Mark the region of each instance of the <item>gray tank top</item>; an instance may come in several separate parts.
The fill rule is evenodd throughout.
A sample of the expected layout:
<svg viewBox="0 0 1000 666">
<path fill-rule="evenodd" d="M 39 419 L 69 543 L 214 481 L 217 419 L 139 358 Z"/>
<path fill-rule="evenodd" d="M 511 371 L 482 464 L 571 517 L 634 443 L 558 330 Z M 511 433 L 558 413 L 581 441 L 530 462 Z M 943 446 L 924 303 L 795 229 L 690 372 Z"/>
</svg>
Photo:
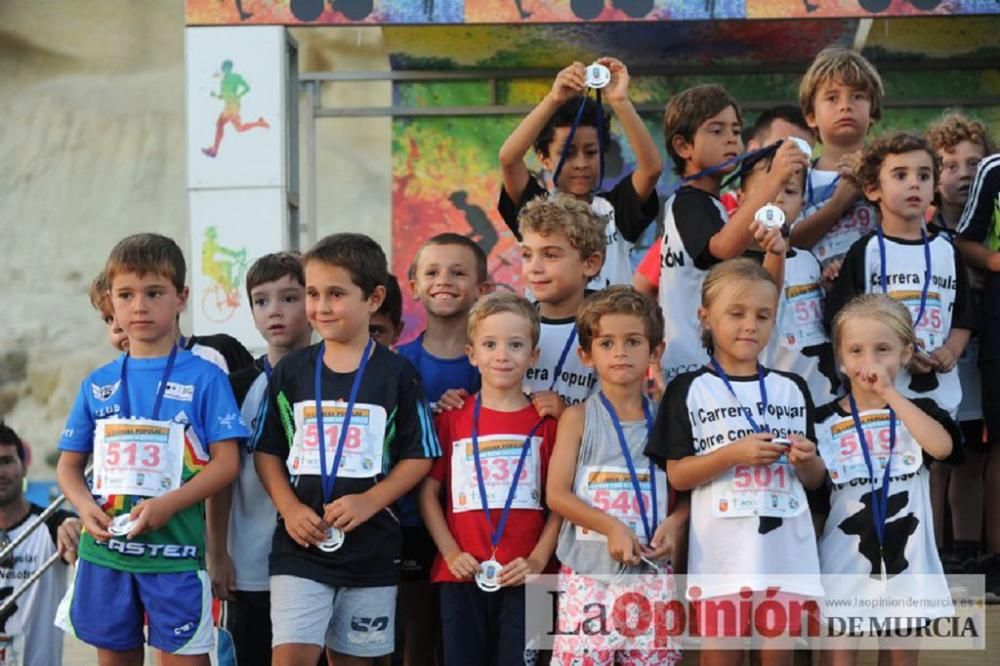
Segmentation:
<svg viewBox="0 0 1000 666">
<path fill-rule="evenodd" d="M 600 394 L 594 394 L 586 400 L 583 434 L 578 456 L 573 487 L 574 493 L 585 502 L 610 513 L 632 527 L 643 544 L 646 540 L 635 494 L 611 416 L 600 400 Z M 559 534 L 556 553 L 561 563 L 579 574 L 623 574 L 623 566 L 610 557 L 606 539 L 603 535 L 585 530 L 568 521 L 564 521 Z M 643 491 L 645 507 L 651 530 L 655 531 L 649 491 L 649 460 L 644 454 L 647 438 L 647 423 L 643 421 L 622 421 L 622 429 Z M 658 521 L 662 521 L 667 515 L 667 482 L 665 472 L 657 466 L 655 472 Z M 655 406 L 650 406 L 655 419 Z"/>
</svg>

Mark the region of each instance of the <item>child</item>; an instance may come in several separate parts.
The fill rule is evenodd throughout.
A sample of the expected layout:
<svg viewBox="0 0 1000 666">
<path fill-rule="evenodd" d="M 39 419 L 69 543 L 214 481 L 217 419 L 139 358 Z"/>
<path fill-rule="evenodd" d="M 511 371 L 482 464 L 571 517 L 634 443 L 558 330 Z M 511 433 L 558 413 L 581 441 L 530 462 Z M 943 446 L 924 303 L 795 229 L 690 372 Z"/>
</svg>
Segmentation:
<svg viewBox="0 0 1000 666">
<path fill-rule="evenodd" d="M 577 61 L 559 72 L 549 93 L 524 119 L 501 147 L 499 154 L 503 183 L 498 208 L 508 227 L 520 240 L 519 214 L 526 204 L 547 192 L 529 173 L 523 158 L 532 145 L 544 168 L 553 174 L 555 190 L 589 202 L 595 214 L 605 222 L 606 260 L 599 274 L 592 279 L 590 288 L 600 289 L 610 284 L 630 284 L 632 271 L 629 256 L 635 243 L 659 212 L 659 202 L 655 188 L 663 167 L 656 145 L 628 97 L 629 74 L 624 64 L 613 58 L 601 58 L 597 62 L 610 70 L 612 80 L 601 92 L 620 122 L 636 160 L 636 170 L 625 176 L 609 192 L 593 192 L 600 188 L 604 155 L 610 144 L 610 114 L 601 119 L 597 105 L 586 97 L 586 67 Z M 564 168 L 556 175 L 560 162 Z M 572 133 L 572 144 L 566 147 Z"/>
<path fill-rule="evenodd" d="M 128 337 L 124 330 L 115 319 L 110 296 L 110 287 L 103 269 L 92 281 L 89 287 L 88 294 L 92 305 L 99 313 L 105 325 L 108 341 L 115 349 L 121 352 L 128 352 Z"/>
<path fill-rule="evenodd" d="M 797 247 L 812 250 L 832 278 L 836 276 L 841 258 L 856 240 L 875 228 L 878 222 L 876 208 L 867 203 L 850 177 L 855 169 L 870 126 L 881 118 L 881 107 L 884 91 L 881 79 L 876 69 L 857 51 L 831 46 L 818 54 L 800 82 L 799 103 L 807 122 L 815 131 L 824 148 L 821 157 L 813 164 L 807 184 L 803 218 L 792 226 L 792 243 Z"/>
<path fill-rule="evenodd" d="M 758 229 L 753 222 L 755 211 L 774 198 L 792 176 L 808 168 L 808 156 L 788 140 L 777 149 L 769 172 L 730 219 L 718 197 L 723 177 L 735 167 L 725 165 L 735 160 L 743 152 L 740 109 L 734 99 L 719 85 L 700 85 L 681 92 L 670 99 L 665 110 L 664 131 L 667 152 L 674 161 L 675 171 L 687 182 L 665 204 L 664 234 L 660 246 L 662 268 L 659 286 L 659 302 L 666 320 L 666 350 L 662 363 L 666 384 L 680 373 L 700 368 L 709 359 L 699 345 L 696 313 L 700 286 L 707 271 L 718 262 L 743 255 L 751 244 Z M 780 285 L 781 256 L 769 254 L 764 262 Z"/>
<path fill-rule="evenodd" d="M 779 299 L 773 334 L 763 354 L 762 363 L 767 367 L 798 375 L 806 381 L 812 398 L 828 402 L 836 397 L 839 384 L 831 345 L 823 324 L 823 307 L 825 292 L 823 288 L 820 262 L 807 250 L 788 248 L 785 255 L 783 287 Z M 786 222 L 797 219 L 802 207 L 804 182 L 808 176 L 806 171 L 793 176 L 770 203 L 782 210 Z M 757 188 L 766 173 L 772 158 L 766 155 L 750 163 L 745 161 L 742 168 L 740 199 L 744 199 Z"/>
<path fill-rule="evenodd" d="M 666 602 L 672 595 L 669 561 L 687 518 L 687 509 L 671 511 L 665 474 L 645 455 L 656 406 L 644 395 L 645 371 L 652 359 L 662 353 L 663 316 L 654 301 L 629 287 L 613 285 L 589 298 L 579 310 L 580 360 L 596 370 L 601 382 L 601 392 L 588 398 L 585 403 L 568 407 L 560 419 L 556 446 L 550 465 L 547 487 L 550 507 L 566 519 L 559 533 L 557 555 L 562 565 L 559 584 L 561 622 L 573 627 L 585 618 L 584 607 L 589 603 L 609 603 L 620 586 L 607 583 L 607 577 L 623 573 L 641 573 L 644 559 L 655 573 L 666 572 L 645 591 Z M 681 658 L 676 649 L 653 648 L 652 636 L 638 636 L 630 640 L 615 633 L 598 642 L 575 635 L 557 636 L 553 648 L 553 663 L 568 666 L 583 654 L 595 664 L 614 664 L 617 660 L 641 659 L 642 664 L 674 664 Z M 599 487 L 613 477 L 623 478 L 624 490 L 604 491 Z"/>
<path fill-rule="evenodd" d="M 839 311 L 833 322 L 833 342 L 849 386 L 849 395 L 819 408 L 816 415 L 819 452 L 827 469 L 830 483 L 830 511 L 819 545 L 822 570 L 827 586 L 826 614 L 833 616 L 845 613 L 869 626 L 859 615 L 859 608 L 879 618 L 885 608 L 890 616 L 916 614 L 890 602 L 900 596 L 899 602 L 920 600 L 918 615 L 927 620 L 954 615 L 951 599 L 934 543 L 926 461 L 947 458 L 958 447 L 960 432 L 946 412 L 927 399 L 907 400 L 894 386 L 894 376 L 904 368 L 919 343 L 908 310 L 901 302 L 878 293 L 858 296 Z M 834 664 L 856 664 L 857 652 L 850 643 L 837 645 L 848 653 L 831 653 Z M 889 663 L 917 663 L 916 650 L 890 650 Z"/>
<path fill-rule="evenodd" d="M 522 275 L 538 302 L 541 325 L 539 358 L 526 374 L 525 387 L 539 413 L 545 416 L 559 417 L 566 406 L 583 401 L 597 390 L 597 380 L 591 368 L 582 363 L 576 352 L 578 348 L 576 314 L 586 294 L 586 285 L 599 271 L 604 258 L 605 246 L 601 221 L 585 203 L 563 194 L 544 199 L 537 199 L 526 205 L 520 214 Z"/>
<path fill-rule="evenodd" d="M 845 258 L 838 278 L 828 300 L 825 316 L 828 326 L 837 311 L 855 296 L 864 293 L 885 293 L 905 303 L 911 311 L 920 343 L 909 363 L 896 377 L 898 388 L 909 397 L 928 397 L 948 413 L 955 415 L 961 400 L 962 391 L 955 365 L 978 321 L 972 308 L 965 266 L 951 243 L 941 235 L 929 236 L 924 226 L 925 214 L 933 197 L 939 171 L 938 159 L 924 139 L 913 134 L 899 133 L 876 140 L 865 152 L 856 177 L 866 197 L 880 207 L 881 224 L 852 245 Z"/>
<path fill-rule="evenodd" d="M 226 488 L 208 502 L 209 526 L 208 541 L 209 567 L 215 596 L 226 601 L 226 627 L 232 635 L 239 664 L 271 664 L 271 635 L 268 570 L 267 565 L 276 518 L 275 508 L 260 482 L 248 449 L 241 447 L 239 476 L 232 488 Z M 301 261 L 297 253 L 282 252 L 262 256 L 253 263 L 246 275 L 246 290 L 255 326 L 267 343 L 267 353 L 256 360 L 253 366 L 232 373 L 230 380 L 244 420 L 255 428 L 273 368 L 286 354 L 309 345 L 311 330 L 305 314 L 305 281 Z"/>
<path fill-rule="evenodd" d="M 789 635 L 798 635 L 801 617 L 792 610 L 810 605 L 802 598 L 822 596 L 815 536 L 804 491 L 821 485 L 824 471 L 813 444 L 813 406 L 805 383 L 799 376 L 762 367 L 757 358 L 767 344 L 774 322 L 778 293 L 770 274 L 750 258 L 741 258 L 717 264 L 708 273 L 701 288 L 702 304 L 697 314 L 703 330 L 702 339 L 711 359 L 709 366 L 682 375 L 668 384 L 646 452 L 656 460 L 666 460 L 667 476 L 676 491 L 692 490 L 688 564 L 688 597 L 695 602 L 699 635 L 710 639 L 703 644 L 702 663 L 720 663 L 724 655 L 711 639 L 743 637 L 751 628 L 750 616 L 740 604 L 741 616 L 722 621 L 712 610 L 720 597 L 726 604 L 744 589 L 754 590 L 754 598 L 762 599 L 764 590 L 779 589 L 776 599 L 788 609 Z M 792 653 L 764 639 L 763 663 L 792 663 Z M 690 592 L 696 587 L 701 589 L 696 599 Z"/>
<path fill-rule="evenodd" d="M 483 377 L 481 392 L 458 409 L 440 413 L 436 422 L 443 453 L 419 492 L 421 513 L 438 549 L 430 581 L 439 584 L 445 664 L 472 664 L 523 665 L 525 642 L 525 576 L 543 572 L 552 556 L 560 522 L 558 515 L 546 512 L 543 489 L 556 431 L 556 421 L 542 417 L 521 391 L 522 377 L 538 356 L 539 318 L 529 301 L 508 292 L 486 296 L 473 307 L 468 324 L 468 357 Z M 496 562 L 502 567 L 493 579 L 482 568 Z M 442 490 L 447 498 L 442 506 Z"/>
<path fill-rule="evenodd" d="M 985 273 L 983 296 L 984 326 L 980 337 L 979 366 L 982 381 L 982 404 L 993 406 L 1000 404 L 1000 154 L 994 154 L 984 159 L 980 164 L 958 227 L 956 243 L 969 265 Z M 1000 441 L 1000 409 L 984 409 L 984 415 L 989 449 L 988 460 L 985 464 L 984 492 L 986 509 L 985 515 L 987 556 L 981 564 L 987 571 L 987 588 L 995 593 L 1000 592 L 1000 493 L 1000 456 L 997 452 L 997 445 Z"/>
<path fill-rule="evenodd" d="M 251 441 L 257 471 L 280 516 L 269 559 L 274 663 L 315 666 L 325 644 L 332 649 L 335 661 L 352 658 L 365 663 L 393 651 L 395 606 L 401 535 L 392 505 L 430 471 L 432 457 L 440 455 L 420 381 L 410 363 L 369 338 L 370 317 L 382 303 L 388 274 L 384 252 L 370 237 L 344 232 L 323 238 L 303 258 L 306 282 L 306 315 L 323 342 L 288 354 L 273 370 L 263 411 Z"/>
<path fill-rule="evenodd" d="M 965 460 L 955 469 L 945 465 L 931 466 L 931 484 L 936 536 L 939 544 L 943 543 L 945 510 L 949 505 L 954 541 L 953 552 L 943 558 L 946 572 L 954 571 L 980 555 L 983 519 L 983 471 L 986 465 L 983 413 L 981 401 L 981 377 L 978 369 L 979 337 L 973 335 L 957 363 L 962 398 L 957 414 L 963 436 Z M 937 212 L 927 229 L 953 240 L 979 162 L 992 151 L 986 126 L 952 111 L 927 129 L 926 138 L 943 164 L 936 193 Z M 982 299 L 982 281 L 979 272 L 969 270 L 973 307 L 978 310 Z"/>
<path fill-rule="evenodd" d="M 98 369 L 83 382 L 59 444 L 58 482 L 84 523 L 74 584 L 61 605 L 56 621 L 66 631 L 97 648 L 100 663 L 141 663 L 143 658 L 143 617 L 147 618 L 150 645 L 173 656 L 170 663 L 207 664 L 213 643 L 210 581 L 204 569 L 204 512 L 202 501 L 234 481 L 238 470 L 237 440 L 249 436 L 224 373 L 211 364 L 176 346 L 174 325 L 189 296 L 184 281 L 186 266 L 180 249 L 172 240 L 152 233 L 126 237 L 113 248 L 105 268 L 116 320 L 129 335 L 128 353 Z M 88 485 L 83 472 L 92 452 L 94 456 L 93 491 Z"/>
<path fill-rule="evenodd" d="M 426 313 L 426 329 L 412 341 L 399 347 L 397 352 L 411 362 L 417 370 L 433 409 L 446 409 L 463 404 L 464 399 L 478 390 L 480 385 L 479 373 L 466 354 L 466 331 L 470 309 L 479 297 L 490 290 L 487 272 L 487 257 L 478 244 L 467 237 L 454 233 L 443 233 L 430 238 L 418 250 L 409 269 L 409 286 L 413 297 L 421 303 Z M 428 583 L 435 552 L 434 542 L 421 520 L 415 491 L 405 496 L 399 503 L 401 524 L 403 528 L 402 584 L 400 598 L 404 643 L 408 664 L 424 663 L 432 659 L 436 637 L 440 632 L 437 622 L 439 615 L 434 596 Z"/>
<path fill-rule="evenodd" d="M 395 346 L 404 329 L 404 323 L 402 319 L 402 295 L 397 278 L 390 272 L 386 285 L 386 296 L 380 308 L 371 318 L 369 330 L 370 336 L 380 344 L 390 349 Z"/>
</svg>

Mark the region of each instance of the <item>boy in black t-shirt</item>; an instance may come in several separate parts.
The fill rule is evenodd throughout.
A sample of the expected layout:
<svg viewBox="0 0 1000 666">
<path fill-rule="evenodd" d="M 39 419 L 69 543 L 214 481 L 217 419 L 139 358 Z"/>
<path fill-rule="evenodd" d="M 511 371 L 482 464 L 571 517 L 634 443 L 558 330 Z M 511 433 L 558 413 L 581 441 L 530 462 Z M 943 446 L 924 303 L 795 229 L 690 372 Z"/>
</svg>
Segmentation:
<svg viewBox="0 0 1000 666">
<path fill-rule="evenodd" d="M 343 232 L 323 239 L 304 256 L 307 318 L 324 341 L 285 356 L 274 369 L 262 418 L 252 440 L 257 471 L 280 516 L 269 557 L 274 663 L 314 666 L 325 644 L 332 649 L 334 661 L 351 663 L 392 653 L 394 645 L 394 621 L 401 535 L 392 504 L 426 475 L 440 450 L 419 378 L 410 363 L 369 338 L 370 320 L 383 301 L 388 277 L 384 252 L 370 237 Z"/>
</svg>

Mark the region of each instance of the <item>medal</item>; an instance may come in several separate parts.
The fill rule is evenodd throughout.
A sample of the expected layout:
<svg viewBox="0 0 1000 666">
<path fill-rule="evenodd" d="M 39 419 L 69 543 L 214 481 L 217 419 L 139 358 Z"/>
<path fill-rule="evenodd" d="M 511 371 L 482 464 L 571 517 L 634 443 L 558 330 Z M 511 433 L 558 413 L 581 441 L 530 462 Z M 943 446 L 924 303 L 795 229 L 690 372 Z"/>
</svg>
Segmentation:
<svg viewBox="0 0 1000 666">
<path fill-rule="evenodd" d="M 480 564 L 480 568 L 475 577 L 475 582 L 480 589 L 486 592 L 494 592 L 500 589 L 499 577 L 502 567 L 499 562 L 491 557 L 491 559 L 485 561 Z"/>
<path fill-rule="evenodd" d="M 324 494 L 324 504 L 331 502 L 334 487 L 356 399 L 373 345 L 373 339 L 369 337 L 353 380 L 343 421 L 341 425 L 332 466 L 328 471 L 325 446 L 325 436 L 323 422 L 322 391 L 322 374 L 325 345 L 322 341 L 317 350 L 314 378 L 314 385 L 317 437 L 320 457 L 320 473 Z M 322 552 L 333 552 L 339 549 L 344 543 L 346 536 L 342 530 L 331 526 L 327 530 L 325 540 L 316 545 Z"/>
<path fill-rule="evenodd" d="M 334 527 L 329 527 L 326 532 L 326 538 L 321 542 L 317 544 L 317 548 L 324 552 L 334 552 L 341 548 L 345 540 L 345 533 L 341 529 Z"/>
<path fill-rule="evenodd" d="M 611 75 L 609 68 L 599 63 L 595 62 L 586 68 L 585 82 L 588 88 L 598 89 L 606 87 L 610 83 Z"/>
<path fill-rule="evenodd" d="M 136 525 L 136 521 L 132 520 L 129 514 L 125 513 L 117 516 L 113 519 L 108 528 L 108 532 L 115 536 L 126 536 L 134 527 Z"/>
<path fill-rule="evenodd" d="M 766 204 L 755 212 L 754 220 L 767 229 L 779 228 L 785 224 L 785 216 L 783 211 L 778 207 L 772 204 Z"/>
</svg>

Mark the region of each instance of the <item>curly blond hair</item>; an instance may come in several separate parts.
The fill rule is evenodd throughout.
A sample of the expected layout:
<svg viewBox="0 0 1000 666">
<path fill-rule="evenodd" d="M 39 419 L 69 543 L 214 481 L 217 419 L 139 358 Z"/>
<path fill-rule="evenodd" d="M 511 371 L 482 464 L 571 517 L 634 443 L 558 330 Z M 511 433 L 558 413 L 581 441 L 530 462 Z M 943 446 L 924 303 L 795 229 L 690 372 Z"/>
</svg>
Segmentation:
<svg viewBox="0 0 1000 666">
<path fill-rule="evenodd" d="M 578 251 L 583 261 L 597 253 L 604 260 L 606 252 L 605 230 L 606 222 L 596 215 L 589 204 L 569 195 L 555 194 L 548 197 L 539 197 L 526 204 L 519 214 L 518 218 L 520 234 L 535 233 L 542 236 L 549 236 L 553 234 L 563 235 L 574 249 Z"/>
<path fill-rule="evenodd" d="M 948 110 L 942 115 L 941 119 L 929 126 L 925 134 L 926 139 L 935 152 L 950 152 L 960 143 L 964 141 L 979 144 L 983 149 L 984 155 L 990 155 L 993 151 L 991 138 L 987 128 L 983 123 L 970 118 L 955 110 Z"/>
<path fill-rule="evenodd" d="M 503 313 L 511 313 L 523 317 L 529 324 L 531 335 L 532 349 L 537 348 L 540 337 L 540 319 L 535 307 L 524 297 L 506 291 L 492 293 L 482 297 L 475 303 L 470 311 L 467 326 L 467 343 L 473 345 L 478 328 L 482 321 L 491 316 Z"/>
</svg>

